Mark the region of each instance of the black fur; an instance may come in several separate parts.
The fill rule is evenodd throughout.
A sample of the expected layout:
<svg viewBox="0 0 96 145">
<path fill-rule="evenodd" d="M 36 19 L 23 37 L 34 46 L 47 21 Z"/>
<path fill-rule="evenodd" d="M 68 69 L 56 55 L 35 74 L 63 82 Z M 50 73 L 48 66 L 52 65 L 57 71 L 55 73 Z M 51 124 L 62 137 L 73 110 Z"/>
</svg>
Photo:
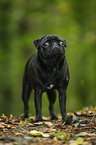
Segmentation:
<svg viewBox="0 0 96 145">
<path fill-rule="evenodd" d="M 65 51 L 66 43 L 65 39 L 64 39 L 57 35 L 47 35 L 45 36 L 44 36 L 40 39 L 34 40 L 34 42 L 33 42 L 35 46 L 38 50 L 36 54 L 35 55 L 30 57 L 26 64 L 25 69 L 23 80 L 23 86 L 22 97 L 24 104 L 24 118 L 27 118 L 28 116 L 28 102 L 30 95 L 32 89 L 34 89 L 35 100 L 36 116 L 36 121 L 42 120 L 42 111 L 41 113 L 42 105 L 42 93 L 45 92 L 47 93 L 50 104 L 49 105 L 50 116 L 52 120 L 57 119 L 56 114 L 55 116 L 53 106 L 56 99 L 56 94 L 55 90 L 58 90 L 59 94 L 60 109 L 61 111 L 62 119 L 63 119 L 67 116 L 66 111 L 66 90 L 68 85 L 69 79 L 69 71 L 67 63 L 65 56 Z"/>
</svg>

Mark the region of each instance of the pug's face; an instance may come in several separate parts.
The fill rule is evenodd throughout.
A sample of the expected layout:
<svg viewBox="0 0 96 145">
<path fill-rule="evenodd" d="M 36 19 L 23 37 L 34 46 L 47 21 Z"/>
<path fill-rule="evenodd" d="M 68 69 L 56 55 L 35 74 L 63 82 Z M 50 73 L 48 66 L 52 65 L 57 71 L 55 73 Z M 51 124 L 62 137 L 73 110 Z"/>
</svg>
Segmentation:
<svg viewBox="0 0 96 145">
<path fill-rule="evenodd" d="M 59 62 L 65 55 L 66 40 L 57 35 L 48 35 L 44 36 L 40 39 L 34 40 L 34 42 L 33 42 L 36 47 L 37 47 L 39 55 L 41 59 L 50 60 L 50 61 L 53 60 L 56 62 Z"/>
</svg>

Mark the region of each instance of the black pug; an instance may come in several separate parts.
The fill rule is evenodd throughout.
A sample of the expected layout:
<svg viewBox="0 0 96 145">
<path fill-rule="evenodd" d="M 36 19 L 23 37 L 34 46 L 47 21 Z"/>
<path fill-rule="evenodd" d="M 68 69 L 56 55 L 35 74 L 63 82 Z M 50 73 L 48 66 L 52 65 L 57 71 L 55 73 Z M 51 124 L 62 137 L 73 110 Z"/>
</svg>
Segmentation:
<svg viewBox="0 0 96 145">
<path fill-rule="evenodd" d="M 67 63 L 65 56 L 65 54 L 66 40 L 57 35 L 47 35 L 45 36 L 44 36 L 40 39 L 34 40 L 33 42 L 38 51 L 37 52 L 35 55 L 30 57 L 26 64 L 25 69 L 23 80 L 23 88 L 22 97 L 24 104 L 24 118 L 28 118 L 28 102 L 30 95 L 32 89 L 34 89 L 35 100 L 36 116 L 36 121 L 44 120 L 42 118 L 42 111 L 41 113 L 42 105 L 42 93 L 45 92 L 46 92 L 50 103 L 49 106 L 49 108 L 51 120 L 57 119 L 56 115 L 54 114 L 54 110 L 53 106 L 56 99 L 56 90 L 58 90 L 59 94 L 60 109 L 61 111 L 63 121 L 67 116 L 66 111 L 66 90 L 68 85 L 69 79 L 69 71 Z"/>
</svg>

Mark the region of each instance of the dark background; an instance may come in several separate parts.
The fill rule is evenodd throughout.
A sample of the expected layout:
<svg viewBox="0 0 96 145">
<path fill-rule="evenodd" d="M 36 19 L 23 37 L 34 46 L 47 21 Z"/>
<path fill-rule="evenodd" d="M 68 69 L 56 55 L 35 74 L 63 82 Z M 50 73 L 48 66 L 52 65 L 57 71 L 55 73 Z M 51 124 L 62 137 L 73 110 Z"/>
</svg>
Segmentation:
<svg viewBox="0 0 96 145">
<path fill-rule="evenodd" d="M 11 113 L 16 116 L 23 113 L 23 105 L 21 97 L 22 91 L 22 80 L 25 64 L 27 60 L 33 53 L 37 51 L 32 42 L 34 40 L 48 34 L 57 34 L 66 39 L 67 43 L 66 54 L 67 60 L 69 65 L 71 78 L 67 92 L 67 112 L 77 110 L 83 107 L 88 106 L 92 106 L 96 105 L 96 0 L 79 0 L 81 1 L 73 0 L 47 0 L 49 1 L 43 0 L 0 0 L 0 113 L 4 113 L 8 115 Z M 43 99 L 43 115 L 49 115 L 48 108 L 48 100 L 44 92 Z M 29 105 L 30 107 L 30 113 L 35 116 L 34 98 L 32 93 Z M 55 111 L 58 115 L 59 112 L 60 114 L 58 96 L 55 105 Z"/>
</svg>

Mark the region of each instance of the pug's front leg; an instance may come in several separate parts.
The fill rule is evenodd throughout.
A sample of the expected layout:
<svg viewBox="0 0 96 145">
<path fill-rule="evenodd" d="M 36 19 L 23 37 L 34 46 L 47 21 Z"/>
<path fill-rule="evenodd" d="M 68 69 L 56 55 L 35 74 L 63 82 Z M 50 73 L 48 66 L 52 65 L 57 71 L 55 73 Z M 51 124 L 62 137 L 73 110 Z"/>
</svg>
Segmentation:
<svg viewBox="0 0 96 145">
<path fill-rule="evenodd" d="M 66 110 L 66 89 L 62 88 L 61 88 L 57 91 L 59 91 L 59 100 L 61 113 L 62 117 L 62 121 L 63 120 L 67 117 Z"/>
<path fill-rule="evenodd" d="M 42 106 L 42 94 L 41 89 L 38 88 L 34 90 L 35 96 L 35 101 L 36 115 L 36 121 L 40 121 L 43 120 L 42 117 L 42 112 L 41 114 Z"/>
</svg>

